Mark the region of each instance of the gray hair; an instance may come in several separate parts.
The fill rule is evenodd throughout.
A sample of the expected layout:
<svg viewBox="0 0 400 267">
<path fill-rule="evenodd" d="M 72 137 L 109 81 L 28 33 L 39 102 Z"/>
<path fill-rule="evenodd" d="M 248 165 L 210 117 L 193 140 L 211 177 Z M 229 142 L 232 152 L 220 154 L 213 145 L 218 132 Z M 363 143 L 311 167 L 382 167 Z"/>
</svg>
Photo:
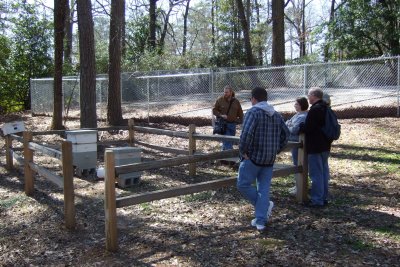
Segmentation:
<svg viewBox="0 0 400 267">
<path fill-rule="evenodd" d="M 308 93 L 310 95 L 312 95 L 320 99 L 322 99 L 324 94 L 321 88 L 319 87 L 311 87 Z"/>
</svg>

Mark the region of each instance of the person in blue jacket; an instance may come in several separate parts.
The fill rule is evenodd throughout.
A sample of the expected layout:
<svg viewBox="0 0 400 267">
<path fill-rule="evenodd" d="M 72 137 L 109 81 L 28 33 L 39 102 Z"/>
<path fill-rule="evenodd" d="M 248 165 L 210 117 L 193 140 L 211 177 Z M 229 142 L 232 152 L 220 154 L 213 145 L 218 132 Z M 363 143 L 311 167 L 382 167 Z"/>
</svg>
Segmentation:
<svg viewBox="0 0 400 267">
<path fill-rule="evenodd" d="M 271 214 L 274 203 L 270 199 L 269 195 L 274 163 L 277 155 L 287 144 L 289 135 L 289 131 L 282 117 L 267 101 L 267 92 L 264 88 L 256 87 L 251 92 L 251 99 L 252 106 L 246 113 L 240 138 L 239 145 L 239 150 L 241 159 L 237 181 L 237 188 L 248 201 L 254 206 L 255 212 L 255 218 L 251 221 L 251 225 L 260 231 L 263 231 L 268 220 Z"/>
<path fill-rule="evenodd" d="M 307 111 L 309 106 L 308 101 L 306 97 L 298 97 L 295 102 L 294 107 L 296 111 L 296 114 L 286 121 L 286 124 L 290 132 L 289 141 L 298 142 L 299 140 L 299 135 L 300 125 L 305 122 L 307 115 Z M 294 148 L 291 151 L 293 164 L 297 166 L 298 160 L 298 148 Z M 296 193 L 296 186 L 293 187 L 289 189 L 289 194 L 295 195 Z"/>
</svg>

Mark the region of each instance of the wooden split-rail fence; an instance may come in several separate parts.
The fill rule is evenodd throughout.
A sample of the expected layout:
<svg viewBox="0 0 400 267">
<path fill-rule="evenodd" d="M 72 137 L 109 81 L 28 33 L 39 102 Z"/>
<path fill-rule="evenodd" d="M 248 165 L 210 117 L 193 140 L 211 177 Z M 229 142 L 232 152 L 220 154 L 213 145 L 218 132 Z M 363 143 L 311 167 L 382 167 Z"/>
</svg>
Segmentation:
<svg viewBox="0 0 400 267">
<path fill-rule="evenodd" d="M 185 138 L 189 140 L 189 151 L 158 147 L 152 147 L 157 149 L 187 155 L 172 158 L 118 166 L 115 166 L 115 156 L 113 151 L 105 151 L 105 221 L 106 249 L 109 251 L 118 251 L 117 218 L 117 208 L 119 208 L 157 200 L 191 194 L 209 190 L 215 190 L 223 187 L 235 185 L 237 177 L 228 177 L 210 181 L 166 189 L 131 195 L 123 197 L 116 197 L 115 182 L 118 175 L 129 173 L 161 168 L 176 166 L 184 164 L 189 164 L 189 175 L 196 175 L 196 163 L 234 157 L 238 157 L 239 151 L 236 149 L 216 152 L 207 154 L 203 153 L 198 153 L 196 149 L 196 140 L 201 140 L 218 141 L 229 140 L 235 142 L 239 142 L 239 137 L 232 137 L 216 135 L 208 135 L 196 133 L 195 125 L 189 125 L 189 132 L 180 132 L 167 130 L 133 126 L 133 121 L 129 121 L 129 126 L 132 131 L 130 134 L 130 139 L 132 143 L 146 145 L 134 140 L 134 131 L 145 133 Z M 298 202 L 305 202 L 307 198 L 307 188 L 308 170 L 307 157 L 304 144 L 304 136 L 300 136 L 300 142 L 289 142 L 283 151 L 290 151 L 295 148 L 299 149 L 297 166 L 291 165 L 274 164 L 273 177 L 280 177 L 295 174 L 297 191 L 296 198 Z"/>
<path fill-rule="evenodd" d="M 15 134 L 10 134 L 5 136 L 6 157 L 6 168 L 10 170 L 14 168 L 13 160 L 15 159 L 24 169 L 24 190 L 26 195 L 32 196 L 34 191 L 34 173 L 37 173 L 58 186 L 63 189 L 64 197 L 64 218 L 66 228 L 71 229 L 75 228 L 76 224 L 75 213 L 73 176 L 72 153 L 72 143 L 68 141 L 62 141 L 61 147 L 61 151 L 33 142 L 32 141 L 34 133 L 25 130 L 22 137 Z M 52 171 L 34 162 L 34 152 L 36 151 L 57 159 L 61 161 L 62 169 L 62 177 Z M 23 158 L 14 152 L 20 149 L 18 148 L 13 148 L 13 139 L 23 144 Z"/>
<path fill-rule="evenodd" d="M 117 166 L 115 164 L 115 156 L 113 150 L 106 150 L 104 155 L 105 173 L 105 225 L 106 247 L 108 251 L 118 251 L 117 218 L 116 209 L 147 202 L 212 190 L 234 185 L 237 177 L 228 177 L 210 181 L 121 197 L 116 197 L 115 185 L 117 175 L 148 170 L 188 164 L 190 176 L 196 175 L 196 162 L 210 161 L 238 157 L 239 151 L 235 149 L 210 153 L 203 153 L 197 150 L 196 140 L 217 141 L 231 141 L 237 143 L 240 137 L 232 136 L 210 135 L 196 133 L 196 125 L 190 125 L 188 132 L 152 128 L 148 127 L 134 126 L 133 120 L 128 120 L 128 126 L 116 127 L 106 127 L 89 130 L 110 131 L 129 130 L 128 142 L 131 146 L 136 145 L 174 154 L 185 155 L 172 158 Z M 5 136 L 6 158 L 6 169 L 13 169 L 13 158 L 24 167 L 25 191 L 26 195 L 32 195 L 34 190 L 34 181 L 33 174 L 37 173 L 64 189 L 64 204 L 65 224 L 67 228 L 71 229 L 75 227 L 75 209 L 74 200 L 72 144 L 68 141 L 62 141 L 61 151 L 39 144 L 32 142 L 33 135 L 64 134 L 65 131 L 55 131 L 33 132 L 25 131 L 22 136 L 11 134 Z M 304 146 L 304 136 L 300 136 L 300 142 L 289 142 L 283 151 L 290 151 L 294 148 L 298 148 L 298 166 L 275 163 L 273 173 L 273 177 L 281 177 L 294 174 L 296 178 L 297 193 L 296 198 L 299 203 L 307 201 L 308 173 L 307 155 Z M 188 150 L 183 149 L 158 146 L 135 140 L 135 132 L 183 138 L 188 140 Z M 34 151 L 37 151 L 60 160 L 62 164 L 62 177 L 34 162 Z M 23 158 L 13 152 L 21 149 L 12 147 L 13 139 L 23 144 Z"/>
</svg>

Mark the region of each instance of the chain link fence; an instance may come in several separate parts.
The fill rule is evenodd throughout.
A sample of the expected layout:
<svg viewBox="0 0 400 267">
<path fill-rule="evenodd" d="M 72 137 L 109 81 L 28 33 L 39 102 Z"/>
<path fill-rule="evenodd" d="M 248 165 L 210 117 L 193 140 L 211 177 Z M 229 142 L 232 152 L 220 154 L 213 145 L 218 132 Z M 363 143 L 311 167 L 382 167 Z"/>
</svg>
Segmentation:
<svg viewBox="0 0 400 267">
<path fill-rule="evenodd" d="M 124 73 L 120 76 L 122 80 L 121 93 L 122 110 L 124 118 L 146 118 L 150 121 L 152 116 L 211 117 L 211 110 L 217 97 L 222 96 L 224 86 L 229 84 L 234 88 L 237 98 L 241 101 L 244 111 L 250 107 L 250 90 L 256 86 L 261 86 L 267 88 L 269 95 L 269 102 L 280 112 L 294 112 L 293 103 L 297 97 L 306 95 L 310 87 L 318 86 L 331 96 L 332 106 L 338 112 L 342 111 L 342 115 L 351 112 L 370 117 L 379 116 L 384 108 L 390 111 L 385 116 L 399 116 L 400 98 L 400 65 L 399 57 L 387 57 L 381 58 L 330 63 L 311 64 L 277 67 L 258 67 L 199 69 Z M 53 79 L 31 79 L 31 105 L 33 114 L 53 114 Z M 79 116 L 79 77 L 63 77 L 64 116 Z M 107 110 L 108 86 L 107 75 L 98 75 L 96 84 L 97 102 L 97 117 L 106 119 Z"/>
</svg>

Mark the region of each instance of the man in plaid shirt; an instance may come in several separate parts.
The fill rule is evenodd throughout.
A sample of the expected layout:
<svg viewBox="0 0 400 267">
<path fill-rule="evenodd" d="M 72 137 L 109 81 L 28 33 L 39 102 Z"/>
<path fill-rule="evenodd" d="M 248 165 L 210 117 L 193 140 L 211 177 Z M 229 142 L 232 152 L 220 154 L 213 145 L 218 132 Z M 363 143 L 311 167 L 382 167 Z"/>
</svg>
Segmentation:
<svg viewBox="0 0 400 267">
<path fill-rule="evenodd" d="M 265 229 L 265 226 L 272 211 L 273 206 L 273 202 L 269 200 L 269 195 L 274 163 L 277 155 L 284 147 L 288 143 L 289 131 L 281 115 L 275 111 L 273 107 L 267 103 L 267 92 L 264 88 L 256 87 L 251 91 L 251 99 L 252 107 L 246 113 L 240 138 L 239 148 L 241 157 L 241 161 L 239 169 L 237 184 L 238 189 L 243 195 L 255 207 L 255 218 L 251 221 L 251 225 L 261 231 Z M 256 180 L 256 186 L 252 185 Z"/>
</svg>

